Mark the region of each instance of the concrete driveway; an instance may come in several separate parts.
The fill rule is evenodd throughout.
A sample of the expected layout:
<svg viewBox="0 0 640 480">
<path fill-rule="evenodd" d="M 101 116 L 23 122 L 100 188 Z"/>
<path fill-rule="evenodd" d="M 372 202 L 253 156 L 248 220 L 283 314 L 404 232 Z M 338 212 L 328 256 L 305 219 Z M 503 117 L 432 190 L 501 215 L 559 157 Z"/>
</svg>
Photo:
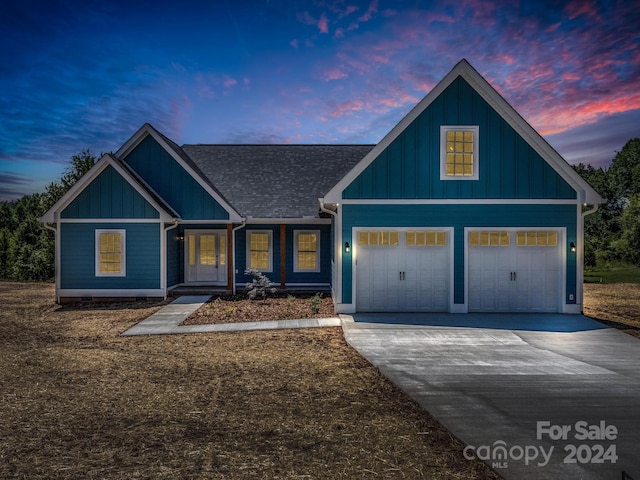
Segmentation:
<svg viewBox="0 0 640 480">
<path fill-rule="evenodd" d="M 640 480 L 640 341 L 585 317 L 573 315 L 501 314 L 356 314 L 343 317 L 344 333 L 347 341 L 467 445 L 466 455 L 482 458 L 506 479 L 620 479 L 623 470 L 636 480 Z"/>
</svg>

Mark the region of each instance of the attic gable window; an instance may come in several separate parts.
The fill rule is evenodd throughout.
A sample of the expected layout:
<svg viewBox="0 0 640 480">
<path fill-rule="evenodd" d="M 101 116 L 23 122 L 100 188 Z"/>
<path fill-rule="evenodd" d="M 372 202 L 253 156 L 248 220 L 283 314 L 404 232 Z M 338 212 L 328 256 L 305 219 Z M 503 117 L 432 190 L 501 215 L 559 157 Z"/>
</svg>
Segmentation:
<svg viewBox="0 0 640 480">
<path fill-rule="evenodd" d="M 479 178 L 478 171 L 478 146 L 479 126 L 441 126 L 440 145 L 440 176 L 441 180 L 476 180 Z"/>
</svg>

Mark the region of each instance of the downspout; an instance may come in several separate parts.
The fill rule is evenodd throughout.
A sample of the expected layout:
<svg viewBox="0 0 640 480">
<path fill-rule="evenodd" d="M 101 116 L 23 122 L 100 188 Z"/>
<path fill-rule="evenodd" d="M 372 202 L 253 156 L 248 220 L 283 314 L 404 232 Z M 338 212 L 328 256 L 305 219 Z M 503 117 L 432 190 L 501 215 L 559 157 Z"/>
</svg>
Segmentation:
<svg viewBox="0 0 640 480">
<path fill-rule="evenodd" d="M 233 271 L 232 294 L 235 295 L 236 293 L 236 283 L 237 285 L 236 275 L 235 271 L 237 263 L 237 251 L 235 241 L 235 237 L 236 231 L 246 226 L 246 218 L 242 218 L 242 223 L 232 229 L 232 249 L 234 257 L 233 260 L 233 267 L 234 271 Z"/>
<path fill-rule="evenodd" d="M 47 223 L 49 222 L 43 222 L 43 226 L 49 230 L 54 231 L 54 268 L 55 296 L 55 300 L 56 304 L 59 303 L 59 294 L 58 296 L 59 280 L 58 278 L 59 272 L 58 264 L 59 260 L 59 255 L 57 246 L 58 238 L 57 232 L 57 228 L 52 226 Z"/>
<path fill-rule="evenodd" d="M 342 261 L 341 258 L 341 245 L 334 237 L 334 247 L 335 257 L 334 272 L 332 272 L 331 287 L 332 297 L 334 305 L 334 312 L 336 307 L 336 299 L 337 297 L 335 289 L 336 285 L 341 285 L 341 280 L 339 283 L 338 278 L 340 277 L 342 269 L 341 266 Z M 337 211 L 333 211 L 326 208 L 324 201 L 324 197 L 318 198 L 319 202 L 320 210 L 321 211 L 330 215 L 334 218 L 334 236 L 338 227 L 337 216 Z M 340 261 L 338 261 L 338 257 L 340 254 Z M 340 302 L 342 298 L 340 294 Z"/>
<path fill-rule="evenodd" d="M 161 258 L 162 265 L 161 280 L 164 300 L 166 300 L 168 295 L 166 282 L 167 284 L 167 232 L 179 226 L 179 219 L 174 218 L 171 226 L 164 228 L 163 241 L 165 244 L 164 252 L 162 252 L 162 260 Z"/>
<path fill-rule="evenodd" d="M 580 243 L 582 244 L 580 250 L 580 261 L 581 267 L 578 272 L 577 278 L 578 284 L 580 287 L 580 297 L 581 313 L 584 313 L 584 270 L 584 254 L 585 250 L 584 231 L 584 223 L 585 217 L 596 212 L 599 208 L 599 204 L 594 204 L 593 208 L 587 210 L 581 213 L 581 232 L 582 238 Z"/>
</svg>

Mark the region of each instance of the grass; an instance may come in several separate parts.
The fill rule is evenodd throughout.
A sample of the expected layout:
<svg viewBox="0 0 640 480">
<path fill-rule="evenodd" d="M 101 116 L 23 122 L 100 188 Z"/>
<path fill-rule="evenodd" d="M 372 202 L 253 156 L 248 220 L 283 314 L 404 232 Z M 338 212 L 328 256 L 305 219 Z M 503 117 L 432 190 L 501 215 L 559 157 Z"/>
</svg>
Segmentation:
<svg viewBox="0 0 640 480">
<path fill-rule="evenodd" d="M 589 267 L 585 267 L 584 277 L 585 283 L 603 283 L 607 284 L 616 283 L 640 283 L 640 267 L 629 265 L 605 265 L 607 266 Z"/>
<path fill-rule="evenodd" d="M 462 444 L 345 343 L 340 328 L 142 337 L 119 337 L 120 333 L 159 309 L 161 305 L 144 302 L 60 307 L 52 304 L 53 286 L 40 284 L 0 283 L 0 339 L 3 348 L 0 357 L 0 411 L 0 478 L 51 479 L 363 479 L 375 478 L 492 479 L 500 478 L 482 463 L 465 460 L 462 454 Z"/>
</svg>

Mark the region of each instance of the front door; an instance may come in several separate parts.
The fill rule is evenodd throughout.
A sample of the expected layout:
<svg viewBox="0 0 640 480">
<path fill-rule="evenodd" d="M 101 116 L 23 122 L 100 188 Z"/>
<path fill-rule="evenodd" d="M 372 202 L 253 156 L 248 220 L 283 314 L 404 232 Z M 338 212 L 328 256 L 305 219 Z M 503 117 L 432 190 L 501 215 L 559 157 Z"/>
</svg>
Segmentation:
<svg viewBox="0 0 640 480">
<path fill-rule="evenodd" d="M 227 277 L 227 242 L 226 231 L 214 230 L 185 230 L 185 280 L 189 283 L 196 283 L 226 285 Z"/>
</svg>

